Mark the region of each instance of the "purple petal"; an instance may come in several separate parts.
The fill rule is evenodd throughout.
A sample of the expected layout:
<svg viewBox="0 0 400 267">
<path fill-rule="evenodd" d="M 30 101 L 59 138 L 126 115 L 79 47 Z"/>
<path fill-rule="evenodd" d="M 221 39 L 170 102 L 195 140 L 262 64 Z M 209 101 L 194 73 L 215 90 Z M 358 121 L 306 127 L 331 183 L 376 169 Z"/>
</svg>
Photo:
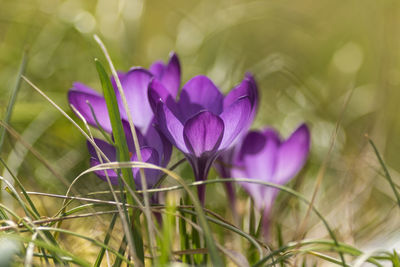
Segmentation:
<svg viewBox="0 0 400 267">
<path fill-rule="evenodd" d="M 220 146 L 220 149 L 226 149 L 233 145 L 235 140 L 241 137 L 242 134 L 247 130 L 249 123 L 249 119 L 251 112 L 251 106 L 250 101 L 248 97 L 244 97 L 231 104 L 220 116 L 224 122 L 225 127 L 225 131 L 223 139 Z"/>
<path fill-rule="evenodd" d="M 244 139 L 242 145 L 235 161 L 235 166 L 240 166 L 232 169 L 232 175 L 237 178 L 249 178 L 269 182 L 273 182 L 274 173 L 275 173 L 280 142 L 278 134 L 273 129 L 268 129 L 262 133 L 258 132 L 249 132 Z M 257 207 L 259 208 L 268 207 L 270 200 L 274 195 L 276 190 L 271 189 L 263 185 L 242 182 L 240 183 L 253 198 Z"/>
<path fill-rule="evenodd" d="M 172 146 L 170 142 L 154 127 L 152 126 L 151 125 L 145 135 L 146 144 L 151 147 L 155 149 L 160 157 L 160 161 L 159 163 L 162 167 L 166 167 L 170 160 L 170 159 L 172 152 Z"/>
<path fill-rule="evenodd" d="M 263 133 L 255 132 L 250 132 L 245 138 L 241 149 L 239 153 L 239 156 L 243 162 L 246 168 L 248 177 L 265 181 L 271 181 L 274 175 L 278 159 L 278 154 L 280 142 L 278 134 L 272 130 L 268 130 Z"/>
<path fill-rule="evenodd" d="M 133 121 L 136 126 L 143 129 L 147 129 L 150 124 L 153 118 L 153 114 L 148 100 L 148 96 L 147 92 L 149 83 L 152 78 L 153 77 L 151 73 L 144 69 L 139 68 L 135 68 L 124 74 L 119 74 L 119 78 L 121 82 L 130 112 L 132 113 Z M 112 82 L 115 90 L 120 111 L 123 117 L 126 118 L 126 114 L 122 100 L 115 82 L 114 78 L 112 78 Z"/>
<path fill-rule="evenodd" d="M 99 148 L 106 156 L 110 161 L 116 161 L 116 152 L 114 146 L 100 139 L 94 138 L 94 140 L 96 144 Z M 90 155 L 98 160 L 98 156 L 97 155 L 96 150 L 93 145 L 89 142 L 87 140 L 87 144 Z M 105 160 L 102 161 L 105 162 Z"/>
<path fill-rule="evenodd" d="M 157 105 L 157 109 L 156 116 L 159 126 L 160 130 L 169 141 L 184 153 L 189 153 L 189 151 L 187 150 L 183 136 L 183 132 L 184 128 L 182 124 L 169 108 L 160 100 Z"/>
<path fill-rule="evenodd" d="M 224 123 L 222 119 L 210 112 L 205 111 L 198 114 L 190 119 L 186 122 L 183 130 L 184 134 L 183 134 L 186 145 L 191 153 L 193 153 L 196 157 L 200 157 L 203 153 L 216 151 L 221 143 L 224 132 Z"/>
<path fill-rule="evenodd" d="M 224 109 L 228 108 L 231 105 L 240 98 L 246 96 L 250 98 L 251 95 L 253 98 L 252 85 L 248 79 L 244 79 L 240 84 L 235 87 L 225 96 L 224 101 Z"/>
<path fill-rule="evenodd" d="M 68 92 L 68 97 L 69 103 L 75 107 L 82 116 L 86 119 L 87 123 L 93 126 L 97 127 L 96 121 L 90 108 L 89 104 L 92 106 L 95 116 L 99 124 L 105 131 L 110 133 L 112 130 L 107 108 L 105 100 L 99 93 L 88 87 L 80 83 L 74 83 L 74 87 Z"/>
<path fill-rule="evenodd" d="M 298 173 L 305 163 L 310 149 L 310 133 L 308 128 L 306 124 L 303 124 L 297 128 L 287 140 L 283 142 L 279 150 L 278 159 L 278 163 L 276 172 L 275 177 L 275 182 L 282 184 L 286 183 L 293 177 Z"/>
<path fill-rule="evenodd" d="M 249 96 L 252 102 L 252 106 L 258 107 L 259 96 L 258 87 L 256 82 L 252 74 L 250 73 L 246 73 L 246 77 L 245 79 L 249 81 L 251 85 L 250 93 Z"/>
<path fill-rule="evenodd" d="M 256 83 L 253 77 L 250 73 L 247 73 L 245 78 L 244 79 L 240 84 L 230 91 L 228 95 L 225 96 L 224 101 L 224 109 L 226 109 L 236 101 L 241 98 L 245 96 L 249 98 L 251 106 L 251 110 L 250 119 L 249 117 L 247 128 L 250 127 L 251 124 L 256 114 L 258 106 L 258 91 Z"/>
<path fill-rule="evenodd" d="M 257 206 L 262 205 L 263 197 L 263 191 L 262 186 L 261 186 L 257 184 L 245 182 L 238 182 L 248 193 L 253 199 Z M 231 169 L 231 173 L 232 177 L 237 178 L 250 178 L 247 173 L 244 165 L 237 165 L 237 164 Z"/>
<path fill-rule="evenodd" d="M 221 114 L 223 107 L 223 96 L 217 87 L 213 83 L 210 79 L 205 76 L 199 75 L 189 80 L 183 88 L 182 91 L 179 102 L 179 107 L 180 105 L 182 111 L 184 111 L 191 114 L 187 117 L 190 117 L 202 110 L 207 110 L 217 115 Z"/>
<path fill-rule="evenodd" d="M 122 123 L 125 135 L 128 148 L 131 153 L 134 153 L 135 149 L 135 147 L 132 132 L 128 121 L 126 120 L 122 120 Z M 135 128 L 140 148 L 146 144 L 145 139 L 141 131 L 136 126 Z"/>
<path fill-rule="evenodd" d="M 162 83 L 155 79 L 153 79 L 150 83 L 148 87 L 148 97 L 150 105 L 153 111 L 156 112 L 157 103 L 161 100 L 165 103 L 166 103 L 169 109 L 179 118 L 180 117 L 180 112 L 175 101 L 175 100 L 170 93 L 165 87 Z"/>
<path fill-rule="evenodd" d="M 101 97 L 102 95 L 98 92 L 87 86 L 86 85 L 79 82 L 75 82 L 74 81 L 72 90 L 74 90 L 80 92 L 94 95 L 99 96 Z"/>
<path fill-rule="evenodd" d="M 110 180 L 111 184 L 116 185 L 118 184 L 118 176 L 116 172 L 112 169 L 107 169 L 109 170 L 102 170 L 94 171 L 95 174 L 101 179 L 105 181 L 107 181 L 107 179 L 106 172 Z M 100 163 L 97 159 L 93 158 L 91 158 L 90 161 L 90 165 L 93 167 L 99 165 Z"/>
<path fill-rule="evenodd" d="M 180 86 L 180 82 L 181 72 L 179 59 L 175 53 L 170 54 L 170 59 L 167 65 L 165 65 L 159 61 L 155 62 L 150 68 L 150 72 L 152 72 L 155 76 L 167 89 L 173 97 L 175 99 L 177 95 Z"/>
<path fill-rule="evenodd" d="M 157 61 L 156 61 L 150 66 L 149 70 L 155 77 L 159 79 L 163 74 L 166 67 L 164 63 L 160 60 Z"/>
<path fill-rule="evenodd" d="M 96 144 L 103 153 L 105 154 L 108 159 L 112 162 L 116 161 L 116 151 L 114 147 L 106 142 L 100 139 L 95 138 L 94 140 Z M 118 184 L 118 176 L 117 174 L 114 170 L 111 169 L 107 170 L 101 170 L 95 171 L 96 175 L 98 176 L 105 181 L 106 181 L 106 171 L 113 185 L 114 184 Z M 90 163 L 91 166 L 93 167 L 100 164 L 100 161 L 98 157 L 95 149 L 91 143 L 87 142 L 88 149 L 91 156 Z M 107 162 L 103 158 L 103 163 Z"/>
<path fill-rule="evenodd" d="M 143 162 L 150 163 L 155 165 L 159 165 L 160 160 L 157 152 L 155 149 L 148 147 L 144 147 L 140 149 Z M 144 169 L 147 186 L 148 188 L 152 188 L 158 181 L 160 177 L 160 172 L 159 170 L 151 169 Z M 142 188 L 140 172 L 140 168 L 133 168 L 134 178 L 136 187 L 137 185 L 138 189 Z M 133 161 L 138 161 L 137 155 L 135 153 L 131 159 Z"/>
</svg>

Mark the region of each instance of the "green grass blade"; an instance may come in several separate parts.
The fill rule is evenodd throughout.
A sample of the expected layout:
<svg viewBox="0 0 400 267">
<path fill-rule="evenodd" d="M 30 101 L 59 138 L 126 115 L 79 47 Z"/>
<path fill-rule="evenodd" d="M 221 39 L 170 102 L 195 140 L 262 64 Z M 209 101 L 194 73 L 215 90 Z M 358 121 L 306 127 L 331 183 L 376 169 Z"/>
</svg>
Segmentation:
<svg viewBox="0 0 400 267">
<path fill-rule="evenodd" d="M 126 250 L 127 242 L 126 236 L 124 236 L 121 242 L 118 252 L 119 253 L 123 256 Z M 122 263 L 122 260 L 120 258 L 116 258 L 114 263 L 113 266 L 114 267 L 120 267 Z"/>
<path fill-rule="evenodd" d="M 368 137 L 367 137 L 369 142 L 371 145 L 378 159 L 378 160 L 384 171 L 385 176 L 389 183 L 393 191 L 396 198 L 397 202 L 400 208 L 400 195 L 396 188 L 395 183 L 394 183 L 390 174 L 379 152 L 373 141 Z"/>
<path fill-rule="evenodd" d="M 161 249 L 161 253 L 159 259 L 157 263 L 162 266 L 167 266 L 171 258 L 172 248 L 173 250 L 174 237 L 175 221 L 176 217 L 174 215 L 176 210 L 176 206 L 170 195 L 166 195 L 166 210 L 165 219 L 163 222 L 162 227 L 163 229 L 161 237 L 159 240 L 159 246 Z"/>
<path fill-rule="evenodd" d="M 192 243 L 192 247 L 193 249 L 197 249 L 202 248 L 201 243 L 201 241 L 199 233 L 196 229 L 192 227 L 191 236 Z M 203 255 L 199 254 L 197 254 L 193 256 L 195 264 L 200 265 L 203 263 Z M 194 224 L 197 224 L 197 215 L 194 213 L 193 212 L 191 219 Z"/>
<path fill-rule="evenodd" d="M 399 256 L 396 251 L 395 249 L 393 252 L 392 262 L 393 266 L 394 267 L 400 267 L 400 261 Z"/>
<path fill-rule="evenodd" d="M 131 266 L 132 264 L 130 260 L 124 256 L 114 249 L 103 243 L 93 238 L 91 238 L 82 234 L 63 229 L 48 227 L 42 226 L 37 228 L 40 230 L 55 231 L 77 237 L 88 241 L 94 244 L 95 245 L 105 249 L 112 253 L 118 258 L 119 258 L 126 263 Z"/>
<path fill-rule="evenodd" d="M 32 214 L 37 220 L 40 216 L 40 215 L 34 204 L 28 194 L 27 194 L 25 189 L 21 182 L 19 180 L 8 167 L 1 157 L 0 156 L 0 161 L 7 170 L 11 175 L 14 180 L 21 190 L 25 198 L 28 201 L 29 207 L 30 205 L 32 212 L 33 210 Z"/>
<path fill-rule="evenodd" d="M 118 214 L 114 214 L 111 220 L 108 230 L 104 239 L 103 244 L 107 245 L 111 237 L 111 233 L 114 227 L 116 221 L 118 217 Z M 102 247 L 99 253 L 95 263 L 94 265 L 95 267 L 99 267 L 101 263 L 105 253 L 105 248 Z"/>
<path fill-rule="evenodd" d="M 70 259 L 68 260 L 74 263 L 75 263 L 79 266 L 88 267 L 92 266 L 91 264 L 84 259 L 81 258 L 76 256 L 61 248 L 48 243 L 38 239 L 34 240 L 31 240 L 31 238 L 20 235 L 12 234 L 8 234 L 6 235 L 0 234 L 0 238 L 5 237 L 16 240 L 26 243 L 30 243 L 30 242 L 34 243 L 36 247 L 43 248 L 47 250 L 52 252 L 53 255 L 64 255 Z M 66 261 L 61 266 L 68 266 Z M 51 259 L 55 260 L 55 257 Z"/>
<path fill-rule="evenodd" d="M 11 118 L 12 113 L 15 102 L 16 101 L 20 86 L 21 82 L 21 79 L 24 74 L 26 68 L 27 58 L 27 53 L 28 52 L 24 51 L 18 73 L 15 85 L 12 91 L 8 104 L 4 120 L 4 123 L 8 124 Z M 0 128 L 0 153 L 2 150 L 2 145 L 3 147 L 6 131 L 7 130 L 4 127 Z"/>
<path fill-rule="evenodd" d="M 119 110 L 116 96 L 110 80 L 104 68 L 100 62 L 96 59 L 96 66 L 101 82 L 111 124 L 116 147 L 118 161 L 130 161 L 130 157 Z M 141 229 L 140 222 L 139 213 L 132 211 L 130 215 L 133 221 L 133 232 L 134 248 L 137 256 L 142 263 L 144 263 L 144 255 L 143 242 L 140 230 Z M 136 189 L 133 177 L 132 169 L 121 169 L 122 177 L 124 180 L 125 184 L 133 190 Z M 134 198 L 129 194 L 127 194 L 127 200 L 128 204 L 134 205 Z"/>
<path fill-rule="evenodd" d="M 118 161 L 124 161 L 129 162 L 130 160 L 129 152 L 127 144 L 119 110 L 116 96 L 113 87 L 109 78 L 104 68 L 100 62 L 96 59 L 96 66 L 101 82 L 103 90 L 104 97 L 106 101 L 109 116 L 112 127 L 117 153 Z M 129 185 L 134 191 L 136 189 L 133 177 L 132 171 L 128 169 L 122 169 L 123 178 L 128 186 Z M 133 203 L 133 198 L 131 204 Z"/>
<path fill-rule="evenodd" d="M 179 219 L 179 223 L 180 243 L 180 247 L 182 251 L 185 250 L 190 249 L 189 238 L 186 227 L 186 223 L 184 219 L 180 217 Z M 182 262 L 190 265 L 191 263 L 191 257 L 188 255 L 182 255 Z M 183 212 L 180 211 L 180 215 L 183 217 L 185 216 Z M 180 203 L 181 207 L 183 205 L 183 201 L 181 198 Z"/>
<path fill-rule="evenodd" d="M 24 51 L 18 73 L 15 85 L 12 91 L 4 119 L 4 124 L 9 124 L 11 117 L 13 109 L 19 90 L 21 82 L 21 79 L 24 73 L 26 68 L 27 58 L 27 53 L 28 52 Z M 0 152 L 1 154 L 5 138 L 6 132 L 7 132 L 5 127 L 0 127 Z M 0 198 L 1 196 L 1 190 L 0 192 Z M 4 214 L 0 214 L 1 217 Z M 0 185 L 1 187 L 1 182 Z"/>
</svg>

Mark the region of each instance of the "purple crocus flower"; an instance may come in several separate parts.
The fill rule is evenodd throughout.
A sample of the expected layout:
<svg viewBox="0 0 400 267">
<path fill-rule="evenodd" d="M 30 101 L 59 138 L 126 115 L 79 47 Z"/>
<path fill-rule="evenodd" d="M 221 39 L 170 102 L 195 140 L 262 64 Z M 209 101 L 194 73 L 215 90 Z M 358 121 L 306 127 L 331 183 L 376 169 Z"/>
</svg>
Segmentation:
<svg viewBox="0 0 400 267">
<path fill-rule="evenodd" d="M 231 172 L 232 177 L 237 178 L 249 178 L 282 185 L 285 184 L 296 175 L 305 164 L 310 148 L 310 133 L 306 124 L 301 124 L 286 140 L 282 140 L 274 129 L 268 128 L 262 131 L 251 131 L 245 136 L 234 157 Z M 274 201 L 279 191 L 278 189 L 273 188 L 257 184 L 242 182 L 238 183 L 250 194 L 254 201 L 255 207 L 263 211 L 263 224 L 264 234 L 267 233 L 270 212 Z"/>
<path fill-rule="evenodd" d="M 222 94 L 210 79 L 205 76 L 200 75 L 195 77 L 190 80 L 183 86 L 179 101 L 175 101 L 175 97 L 168 90 L 164 85 L 157 80 L 153 80 L 149 86 L 149 97 L 150 103 L 153 109 L 160 129 L 170 142 L 183 152 L 192 166 L 196 180 L 206 180 L 210 167 L 214 161 L 222 151 L 229 149 L 236 140 L 247 128 L 255 108 L 257 91 L 253 78 L 249 75 L 225 97 Z M 204 186 L 198 187 L 199 199 L 204 205 L 205 190 Z"/>
<path fill-rule="evenodd" d="M 167 64 L 158 61 L 152 64 L 149 70 L 138 67 L 133 68 L 126 73 L 118 73 L 134 122 L 138 138 L 143 161 L 165 167 L 169 162 L 172 150 L 171 144 L 153 127 L 154 119 L 154 115 L 149 103 L 147 90 L 150 81 L 154 79 L 161 83 L 172 96 L 177 95 L 180 83 L 180 64 L 177 55 L 172 53 Z M 73 88 L 69 91 L 68 96 L 69 103 L 74 106 L 90 125 L 97 127 L 98 125 L 107 133 L 112 134 L 112 130 L 104 97 L 94 90 L 80 83 L 74 83 Z M 127 115 L 122 103 L 122 100 L 116 85 L 115 80 L 111 78 L 112 83 L 114 87 L 127 140 L 127 144 L 130 152 L 132 161 L 137 161 L 137 158 L 131 132 L 127 120 Z M 111 161 L 116 161 L 116 151 L 113 145 L 99 139 L 94 140 L 99 147 Z M 151 187 L 155 185 L 161 175 L 158 171 L 145 169 L 148 186 Z M 100 162 L 94 147 L 88 143 L 89 151 L 92 157 L 90 162 L 92 166 L 98 165 Z M 112 170 L 107 170 L 108 174 L 113 184 L 118 183 L 117 174 Z M 134 177 L 136 185 L 140 188 L 140 175 L 137 169 L 134 169 Z M 95 172 L 100 178 L 105 179 L 105 171 Z"/>
</svg>

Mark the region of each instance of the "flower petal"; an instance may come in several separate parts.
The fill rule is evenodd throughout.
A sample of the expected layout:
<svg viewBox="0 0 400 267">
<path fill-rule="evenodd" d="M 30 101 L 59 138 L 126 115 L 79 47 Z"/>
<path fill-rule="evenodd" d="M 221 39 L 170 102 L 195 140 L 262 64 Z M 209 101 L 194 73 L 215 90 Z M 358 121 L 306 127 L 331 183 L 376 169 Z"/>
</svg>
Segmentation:
<svg viewBox="0 0 400 267">
<path fill-rule="evenodd" d="M 223 96 L 219 90 L 210 79 L 202 75 L 200 75 L 195 77 L 190 80 L 184 85 L 180 96 L 179 105 L 182 111 L 185 111 L 186 118 L 190 118 L 197 113 L 202 110 L 206 110 L 210 111 L 216 115 L 218 115 L 222 112 L 223 108 Z"/>
<path fill-rule="evenodd" d="M 100 139 L 94 138 L 94 141 L 99 148 L 107 157 L 110 161 L 116 161 L 116 152 L 114 146 Z M 97 159 L 98 161 L 98 157 L 96 151 L 96 150 L 93 145 L 89 142 L 87 140 L 87 144 L 89 152 L 91 156 L 92 157 Z M 104 162 L 106 161 L 104 160 L 103 160 Z"/>
<path fill-rule="evenodd" d="M 116 151 L 114 147 L 106 142 L 100 139 L 95 138 L 94 140 L 96 144 L 99 148 L 106 156 L 111 162 L 117 161 L 116 160 Z M 118 176 L 117 174 L 114 170 L 110 169 L 108 170 L 104 170 L 94 171 L 98 177 L 106 181 L 106 171 L 112 183 L 113 184 L 118 184 Z M 93 167 L 100 164 L 100 161 L 95 149 L 93 145 L 89 142 L 87 142 L 88 149 L 91 156 L 90 163 L 91 166 Z M 107 162 L 104 160 L 103 158 L 103 162 Z"/>
<path fill-rule="evenodd" d="M 146 130 L 150 123 L 153 118 L 153 114 L 148 100 L 148 96 L 147 92 L 149 83 L 153 76 L 150 72 L 144 69 L 140 68 L 135 68 L 124 74 L 119 74 L 119 78 L 124 91 L 128 106 L 132 115 L 134 124 L 138 127 Z M 114 78 L 112 78 L 112 83 L 114 87 L 116 93 L 117 99 L 121 114 L 125 118 L 127 118 L 123 103 L 117 87 Z"/>
<path fill-rule="evenodd" d="M 98 92 L 89 87 L 82 83 L 78 82 L 74 82 L 73 84 L 73 88 L 71 90 L 77 91 L 80 92 L 94 95 L 102 97 L 100 96 L 102 95 Z"/>
<path fill-rule="evenodd" d="M 101 179 L 105 181 L 107 181 L 107 179 L 106 172 L 108 176 L 112 185 L 118 185 L 118 176 L 116 172 L 112 169 L 107 169 L 109 170 L 98 170 L 93 172 Z M 100 163 L 97 159 L 93 158 L 91 158 L 90 161 L 90 165 L 93 167 L 99 165 Z"/>
<path fill-rule="evenodd" d="M 86 119 L 87 123 L 93 126 L 97 127 L 96 121 L 90 108 L 90 106 L 92 107 L 96 118 L 99 124 L 105 131 L 110 133 L 112 130 L 107 108 L 105 100 L 99 93 L 88 87 L 80 83 L 74 83 L 73 87 L 68 93 L 68 99 L 69 103 L 75 107 L 82 116 Z"/>
<path fill-rule="evenodd" d="M 156 150 L 160 158 L 160 162 L 157 164 L 161 164 L 162 167 L 166 167 L 170 160 L 170 159 L 172 152 L 172 146 L 170 142 L 154 127 L 152 126 L 151 125 L 145 135 L 145 141 L 147 146 L 150 146 Z"/>
<path fill-rule="evenodd" d="M 255 97 L 254 96 L 254 87 L 253 85 L 248 78 L 245 78 L 240 84 L 235 87 L 225 96 L 224 101 L 224 109 L 228 108 L 231 105 L 240 98 L 246 96 L 250 98 L 251 103 L 253 103 Z"/>
<path fill-rule="evenodd" d="M 278 163 L 276 172 L 275 177 L 275 182 L 282 184 L 286 183 L 294 176 L 298 173 L 305 163 L 310 149 L 310 132 L 306 124 L 303 124 L 299 126 L 285 142 L 283 142 L 279 150 L 278 157 Z"/>
<path fill-rule="evenodd" d="M 248 178 L 268 182 L 273 182 L 274 175 L 277 163 L 277 158 L 280 142 L 278 134 L 273 129 L 268 129 L 262 133 L 253 131 L 248 133 L 244 139 L 242 145 L 235 161 L 235 165 L 240 167 L 233 168 L 232 172 L 233 176 L 237 178 Z M 277 190 L 266 187 L 267 186 L 251 183 L 241 182 L 240 184 L 246 189 L 255 201 L 257 208 L 268 208 L 271 204 L 277 192 Z"/>
<path fill-rule="evenodd" d="M 246 75 L 245 79 L 249 81 L 251 85 L 250 93 L 249 95 L 252 102 L 252 106 L 256 106 L 254 107 L 257 108 L 259 100 L 259 96 L 258 87 L 256 82 L 252 74 L 250 73 L 246 73 Z"/>
<path fill-rule="evenodd" d="M 156 61 L 150 66 L 149 70 L 155 77 L 159 79 L 163 74 L 166 67 L 164 63 L 160 60 L 157 61 Z"/>
<path fill-rule="evenodd" d="M 157 152 L 155 149 L 148 147 L 144 147 L 140 149 L 143 162 L 150 163 L 155 165 L 159 165 L 160 160 Z M 151 188 L 159 181 L 161 172 L 158 170 L 147 168 L 148 169 L 144 169 L 147 186 L 149 188 Z M 133 168 L 134 180 L 135 180 L 135 184 L 140 190 L 142 187 L 140 172 L 140 168 Z M 131 159 L 133 161 L 138 161 L 138 157 L 135 153 Z"/>
<path fill-rule="evenodd" d="M 251 106 L 250 101 L 248 97 L 242 97 L 228 107 L 220 116 L 223 119 L 225 127 L 225 131 L 223 139 L 220 146 L 220 149 L 226 149 L 232 146 L 236 140 L 238 140 L 247 129 L 249 124 L 249 119 L 251 112 Z"/>
<path fill-rule="evenodd" d="M 208 111 L 203 111 L 191 118 L 185 123 L 183 131 L 184 140 L 190 152 L 199 158 L 203 153 L 209 152 L 213 152 L 217 150 L 222 140 L 224 133 L 224 123 L 222 119 L 212 113 Z"/>
<path fill-rule="evenodd" d="M 158 101 L 157 108 L 156 117 L 160 130 L 169 141 L 184 153 L 189 153 L 189 151 L 187 150 L 183 136 L 183 132 L 184 128 L 181 122 L 173 113 L 167 106 L 163 101 Z"/>
<path fill-rule="evenodd" d="M 240 84 L 230 91 L 228 95 L 225 96 L 224 101 L 224 110 L 228 108 L 229 108 L 229 106 L 233 104 L 239 99 L 245 96 L 249 98 L 251 106 L 251 110 L 250 119 L 249 117 L 247 128 L 250 127 L 251 124 L 256 114 L 258 107 L 258 91 L 256 83 L 253 77 L 250 73 L 247 73 L 246 76 Z"/>
<path fill-rule="evenodd" d="M 175 99 L 178 93 L 180 85 L 181 72 L 179 59 L 175 53 L 171 53 L 169 61 L 167 65 L 165 65 L 159 61 L 154 63 L 150 68 L 150 72 L 152 72 L 155 76 L 167 89 L 173 97 Z"/>
<path fill-rule="evenodd" d="M 122 120 L 122 123 L 125 135 L 128 148 L 131 153 L 134 153 L 135 149 L 135 147 L 132 132 L 128 121 L 126 120 Z M 136 127 L 135 126 L 136 133 L 138 140 L 140 148 L 141 147 L 147 144 L 141 130 Z"/>
<path fill-rule="evenodd" d="M 169 109 L 179 118 L 180 117 L 180 112 L 175 101 L 175 97 L 172 97 L 172 96 L 162 83 L 155 79 L 153 79 L 150 83 L 148 87 L 148 97 L 150 105 L 155 114 L 156 112 L 157 103 L 161 100 L 165 103 L 166 103 Z"/>
<path fill-rule="evenodd" d="M 239 153 L 239 157 L 244 164 L 247 171 L 248 178 L 252 178 L 261 180 L 266 181 L 272 181 L 275 172 L 278 159 L 278 154 L 280 142 L 278 134 L 272 129 L 268 129 L 262 133 L 258 132 L 250 132 L 245 138 L 242 145 L 241 149 Z"/>
</svg>

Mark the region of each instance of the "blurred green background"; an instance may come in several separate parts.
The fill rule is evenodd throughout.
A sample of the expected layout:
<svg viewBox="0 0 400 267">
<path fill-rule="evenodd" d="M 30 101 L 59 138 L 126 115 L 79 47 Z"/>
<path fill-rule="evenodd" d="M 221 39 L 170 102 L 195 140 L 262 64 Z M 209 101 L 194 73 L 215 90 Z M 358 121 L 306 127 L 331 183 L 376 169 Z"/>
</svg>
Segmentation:
<svg viewBox="0 0 400 267">
<path fill-rule="evenodd" d="M 400 161 L 400 118 L 398 111 L 400 96 L 399 25 L 399 1 L 384 0 L 316 1 L 191 0 L 118 0 L 81 0 L 0 0 L 0 116 L 4 116 L 24 49 L 28 49 L 28 62 L 26 76 L 72 116 L 67 101 L 67 92 L 74 81 L 79 81 L 101 90 L 93 59 L 105 60 L 92 35 L 97 33 L 106 44 L 117 68 L 126 71 L 132 66 L 148 66 L 156 59 L 167 60 L 169 51 L 177 52 L 181 60 L 184 83 L 194 75 L 207 74 L 225 93 L 242 80 L 244 73 L 250 70 L 256 78 L 261 95 L 260 109 L 252 128 L 274 126 L 286 137 L 304 120 L 310 125 L 312 133 L 312 150 L 310 159 L 304 171 L 290 185 L 308 197 L 312 195 L 317 174 L 326 158 L 326 171 L 315 203 L 335 228 L 341 240 L 362 247 L 392 248 L 400 237 L 398 230 L 399 213 L 395 206 L 394 196 L 365 137 L 367 133 L 376 143 L 390 169 L 395 181 L 399 181 Z M 59 175 L 69 181 L 89 166 L 85 141 L 78 131 L 35 91 L 23 82 L 12 117 L 11 125 L 41 156 Z M 65 194 L 66 186 L 31 153 L 25 154 L 23 145 L 8 134 L 1 156 L 18 175 L 29 190 Z M 303 218 L 306 208 L 293 199 L 280 195 L 279 207 L 285 207 L 285 212 L 279 212 L 275 218 L 290 233 L 295 231 L 298 220 Z M 325 237 L 326 233 L 318 219 L 312 217 L 308 224 L 308 237 Z M 107 188 L 93 175 L 89 175 L 77 185 L 77 190 L 90 191 L 95 183 L 100 188 Z M 50 216 L 58 209 L 39 197 Z M 328 153 L 336 125 L 338 129 L 332 153 Z M 224 199 L 223 186 L 217 186 L 215 190 L 219 198 Z M 210 207 L 223 210 L 224 200 L 216 204 L 208 203 Z M 1 176 L 7 175 L 1 168 Z"/>
</svg>

